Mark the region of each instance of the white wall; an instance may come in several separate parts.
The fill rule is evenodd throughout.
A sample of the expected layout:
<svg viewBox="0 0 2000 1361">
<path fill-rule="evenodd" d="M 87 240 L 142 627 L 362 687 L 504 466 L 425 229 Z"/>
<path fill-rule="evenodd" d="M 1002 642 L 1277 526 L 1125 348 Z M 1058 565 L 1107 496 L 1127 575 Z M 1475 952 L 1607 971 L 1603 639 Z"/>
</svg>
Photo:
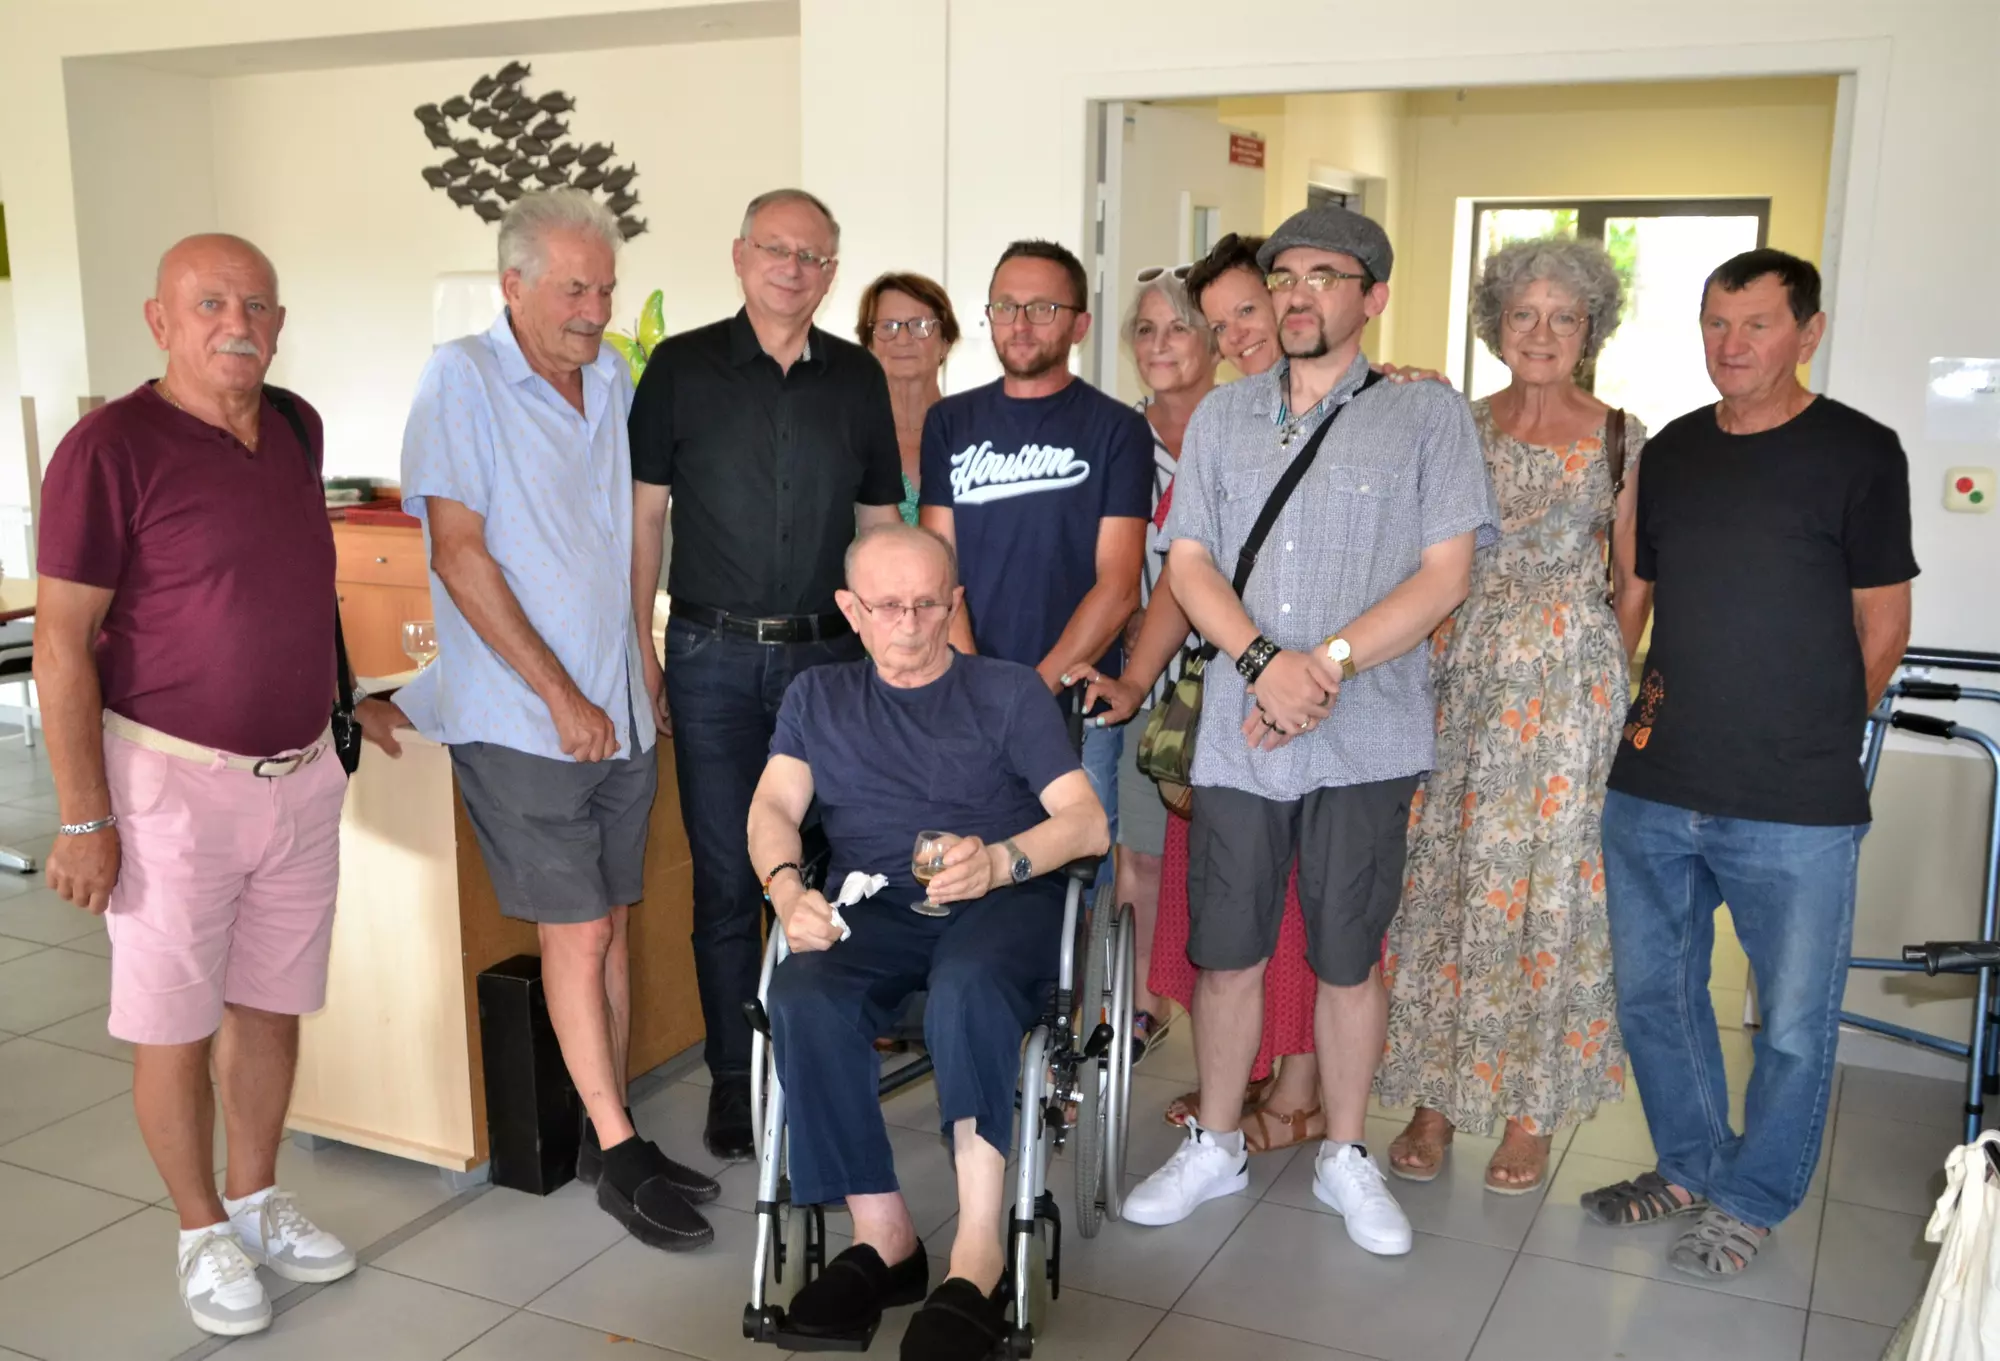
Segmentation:
<svg viewBox="0 0 2000 1361">
<path fill-rule="evenodd" d="M 214 160 L 220 225 L 255 240 L 278 264 L 288 319 L 272 380 L 307 395 L 328 417 L 328 471 L 395 478 L 408 397 L 431 350 L 431 284 L 440 271 L 493 270 L 496 230 L 424 183 L 418 171 L 442 158 L 427 142 L 411 110 L 462 92 L 498 62 L 456 61 L 266 75 L 213 82 Z M 614 162 L 638 165 L 639 215 L 651 226 L 621 251 L 615 325 L 626 330 L 649 291 L 663 288 L 668 329 L 680 331 L 725 316 L 741 303 L 728 257 L 745 202 L 756 193 L 799 178 L 798 41 L 780 38 L 523 57 L 533 66 L 529 91 L 565 90 L 579 105 L 566 116 L 573 138 L 616 143 Z"/>
<path fill-rule="evenodd" d="M 209 122 L 209 81 L 83 61 L 71 65 L 66 85 L 72 155 L 81 169 L 74 184 L 91 394 L 113 398 L 162 373 L 164 363 L 144 322 L 141 304 L 153 294 L 158 256 L 179 237 L 217 229 L 215 172 L 206 134 Z M 160 128 L 186 128 L 191 136 L 161 137 Z"/>
<path fill-rule="evenodd" d="M 27 504 L 27 488 L 25 484 L 20 403 L 19 359 L 14 320 L 11 281 L 0 278 L 0 504 Z M 0 545 L 0 569 L 6 565 L 4 545 Z"/>
</svg>

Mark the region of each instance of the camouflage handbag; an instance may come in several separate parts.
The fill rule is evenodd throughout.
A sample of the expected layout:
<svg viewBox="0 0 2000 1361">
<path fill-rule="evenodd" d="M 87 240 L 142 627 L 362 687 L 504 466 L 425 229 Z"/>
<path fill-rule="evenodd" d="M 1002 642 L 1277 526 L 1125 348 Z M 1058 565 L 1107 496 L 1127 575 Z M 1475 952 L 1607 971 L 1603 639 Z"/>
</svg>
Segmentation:
<svg viewBox="0 0 2000 1361">
<path fill-rule="evenodd" d="M 1157 782 L 1162 800 L 1171 812 L 1184 818 L 1190 816 L 1192 797 L 1190 784 L 1195 738 L 1199 726 L 1203 689 L 1203 672 L 1214 648 L 1185 649 L 1181 673 L 1162 701 L 1154 707 L 1139 740 L 1136 759 L 1138 770 Z"/>
<path fill-rule="evenodd" d="M 1162 701 L 1155 705 L 1140 739 L 1135 762 L 1141 772 L 1159 783 L 1161 798 L 1169 810 L 1183 817 L 1190 816 L 1192 799 L 1191 778 L 1202 707 L 1205 668 L 1218 653 L 1214 644 L 1204 642 L 1200 647 L 1184 650 L 1180 674 Z M 1240 599 L 1261 547 L 1284 506 L 1314 460 L 1332 425 L 1348 403 L 1344 402 L 1323 420 L 1306 444 L 1286 468 L 1269 495 L 1239 553 L 1231 588 Z M 1372 370 L 1353 396 L 1359 396 L 1382 379 Z"/>
</svg>

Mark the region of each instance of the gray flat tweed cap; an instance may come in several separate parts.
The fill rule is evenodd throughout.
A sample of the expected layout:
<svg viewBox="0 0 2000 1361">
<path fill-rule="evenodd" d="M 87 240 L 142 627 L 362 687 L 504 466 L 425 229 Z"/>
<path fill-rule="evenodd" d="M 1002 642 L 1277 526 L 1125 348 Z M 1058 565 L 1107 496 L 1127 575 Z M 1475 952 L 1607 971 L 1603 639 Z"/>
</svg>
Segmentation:
<svg viewBox="0 0 2000 1361">
<path fill-rule="evenodd" d="M 1393 250 L 1385 231 L 1374 221 L 1349 209 L 1331 204 L 1295 212 L 1270 236 L 1257 253 L 1258 267 L 1268 272 L 1279 254 L 1294 247 L 1308 246 L 1351 255 L 1363 265 L 1377 282 L 1387 282 L 1393 262 Z"/>
</svg>

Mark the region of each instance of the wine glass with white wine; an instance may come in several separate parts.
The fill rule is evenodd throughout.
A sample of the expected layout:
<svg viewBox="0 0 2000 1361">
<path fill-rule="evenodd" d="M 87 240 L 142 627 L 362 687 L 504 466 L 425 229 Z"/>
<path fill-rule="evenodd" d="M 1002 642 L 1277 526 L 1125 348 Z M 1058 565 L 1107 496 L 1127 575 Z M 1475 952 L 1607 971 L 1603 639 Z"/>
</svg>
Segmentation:
<svg viewBox="0 0 2000 1361">
<path fill-rule="evenodd" d="M 920 885 L 928 885 L 932 878 L 943 869 L 944 856 L 949 847 L 957 838 L 946 832 L 928 830 L 919 832 L 915 841 L 912 857 L 912 875 Z M 951 909 L 949 905 L 934 902 L 927 895 L 910 904 L 912 910 L 923 915 L 935 917 L 949 916 Z"/>
<path fill-rule="evenodd" d="M 402 626 L 402 649 L 420 670 L 429 665 L 437 655 L 438 647 L 434 622 L 429 620 L 414 620 L 405 622 Z"/>
</svg>

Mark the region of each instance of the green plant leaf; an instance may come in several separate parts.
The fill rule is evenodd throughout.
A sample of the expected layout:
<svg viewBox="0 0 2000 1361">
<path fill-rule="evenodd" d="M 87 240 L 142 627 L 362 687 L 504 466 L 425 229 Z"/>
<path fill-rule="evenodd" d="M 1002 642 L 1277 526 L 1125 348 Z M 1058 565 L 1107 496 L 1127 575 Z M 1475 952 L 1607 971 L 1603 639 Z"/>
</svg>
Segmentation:
<svg viewBox="0 0 2000 1361">
<path fill-rule="evenodd" d="M 627 362 L 633 382 L 637 384 L 642 376 L 648 357 L 648 351 L 641 344 L 625 334 L 613 331 L 605 331 L 604 339 L 613 346 Z"/>
<path fill-rule="evenodd" d="M 637 339 L 648 353 L 666 334 L 663 311 L 663 291 L 656 289 L 651 294 L 642 309 L 636 330 Z"/>
</svg>

